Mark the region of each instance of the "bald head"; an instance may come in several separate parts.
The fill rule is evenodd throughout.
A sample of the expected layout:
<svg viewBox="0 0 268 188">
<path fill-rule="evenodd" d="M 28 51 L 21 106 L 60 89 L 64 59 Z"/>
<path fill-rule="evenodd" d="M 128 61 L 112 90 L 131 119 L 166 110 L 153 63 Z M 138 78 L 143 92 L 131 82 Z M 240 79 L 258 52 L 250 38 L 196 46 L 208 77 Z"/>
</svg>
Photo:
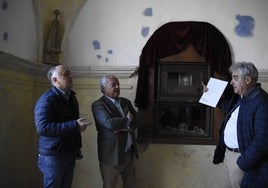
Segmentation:
<svg viewBox="0 0 268 188">
<path fill-rule="evenodd" d="M 47 76 L 48 79 L 51 84 L 52 85 L 64 91 L 68 91 L 73 85 L 72 80 L 72 75 L 70 70 L 67 66 L 63 65 L 58 65 L 54 67 L 53 67 L 48 71 Z"/>
</svg>

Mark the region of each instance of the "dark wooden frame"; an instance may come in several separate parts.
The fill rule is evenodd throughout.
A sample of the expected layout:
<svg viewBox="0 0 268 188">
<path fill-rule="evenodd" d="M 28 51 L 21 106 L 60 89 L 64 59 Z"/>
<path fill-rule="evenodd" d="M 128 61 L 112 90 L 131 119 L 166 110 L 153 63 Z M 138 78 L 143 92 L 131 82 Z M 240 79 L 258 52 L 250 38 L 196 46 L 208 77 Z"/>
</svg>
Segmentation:
<svg viewBox="0 0 268 188">
<path fill-rule="evenodd" d="M 186 63 L 162 62 L 158 62 L 158 75 L 156 79 L 157 83 L 157 100 L 199 100 L 202 93 L 202 84 L 201 86 L 202 81 L 207 83 L 209 72 L 208 63 L 193 63 L 195 62 Z M 183 77 L 188 79 L 187 83 L 183 83 Z"/>
<path fill-rule="evenodd" d="M 140 109 L 140 112 L 143 117 L 143 123 L 138 129 L 138 142 L 157 143 L 180 144 L 198 144 L 209 145 L 216 144 L 218 137 L 217 133 L 219 125 L 219 111 L 199 103 L 198 102 L 202 94 L 202 90 L 201 83 L 202 81 L 206 82 L 209 78 L 210 74 L 210 70 L 208 64 L 203 62 L 167 62 L 162 62 L 156 63 L 154 67 L 150 68 L 150 77 L 149 82 L 150 82 L 148 107 L 145 111 Z M 169 105 L 173 108 L 176 106 L 180 107 L 185 106 L 192 108 L 199 107 L 207 120 L 204 124 L 205 128 L 205 134 L 193 134 L 178 132 L 175 128 L 175 131 L 167 130 L 161 130 L 159 122 L 159 109 Z M 189 72 L 192 77 L 192 83 L 186 86 L 177 84 L 178 89 L 172 90 L 167 89 L 168 84 L 163 82 L 167 81 L 167 79 L 162 77 L 161 71 L 178 73 L 178 75 Z M 196 76 L 200 78 L 198 85 L 195 79 Z M 198 75 L 203 71 L 203 76 Z M 177 79 L 175 74 L 173 81 Z M 161 86 L 164 86 L 166 89 L 162 89 Z M 181 89 L 186 89 L 182 91 Z"/>
</svg>

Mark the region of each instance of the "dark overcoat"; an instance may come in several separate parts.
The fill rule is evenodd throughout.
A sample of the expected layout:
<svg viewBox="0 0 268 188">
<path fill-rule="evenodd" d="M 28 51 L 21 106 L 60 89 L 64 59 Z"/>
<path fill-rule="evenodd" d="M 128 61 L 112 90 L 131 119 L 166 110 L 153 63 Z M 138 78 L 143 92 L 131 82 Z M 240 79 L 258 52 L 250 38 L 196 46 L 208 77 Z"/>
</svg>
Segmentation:
<svg viewBox="0 0 268 188">
<path fill-rule="evenodd" d="M 261 87 L 258 83 L 254 88 L 247 93 L 240 101 L 240 106 L 237 123 L 237 133 L 239 149 L 241 154 L 237 161 L 239 168 L 243 170 L 245 173 L 241 183 L 241 188 L 261 188 L 268 187 L 268 99 L 267 94 Z M 223 162 L 226 146 L 224 143 L 224 130 L 227 122 L 230 117 L 231 113 L 228 113 L 240 98 L 235 94 L 231 101 L 226 102 L 221 105 L 222 108 L 226 113 L 222 126 L 220 130 L 220 142 L 216 148 L 214 156 L 213 163 L 216 164 Z"/>
<path fill-rule="evenodd" d="M 131 103 L 128 99 L 120 97 L 121 104 L 124 114 L 123 116 L 111 100 L 104 96 L 103 96 L 92 104 L 92 110 L 98 134 L 97 137 L 98 153 L 98 157 L 99 161 L 105 164 L 112 165 L 121 165 L 125 163 L 127 157 L 127 153 L 125 152 L 125 148 L 127 140 L 127 136 L 128 132 L 126 131 L 119 131 L 125 129 L 130 126 L 131 130 L 130 129 L 134 145 L 133 145 L 132 149 L 133 153 L 135 153 L 137 158 L 137 148 L 135 134 L 135 130 L 138 124 L 138 114 L 133 107 Z M 129 110 L 134 115 L 134 119 L 130 125 L 128 123 L 128 119 L 126 116 Z"/>
</svg>

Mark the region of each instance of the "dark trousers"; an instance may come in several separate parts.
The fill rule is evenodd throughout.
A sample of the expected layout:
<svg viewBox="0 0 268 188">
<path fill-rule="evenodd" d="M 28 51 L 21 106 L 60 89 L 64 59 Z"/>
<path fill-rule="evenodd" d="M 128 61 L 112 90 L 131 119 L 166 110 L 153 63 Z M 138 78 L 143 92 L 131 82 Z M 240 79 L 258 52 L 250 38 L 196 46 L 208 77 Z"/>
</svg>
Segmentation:
<svg viewBox="0 0 268 188">
<path fill-rule="evenodd" d="M 43 174 L 43 187 L 46 188 L 71 188 L 71 186 L 73 178 L 73 174 L 75 166 L 75 159 L 74 155 L 51 156 L 45 156 L 39 155 L 38 162 L 38 166 L 40 170 Z"/>
<path fill-rule="evenodd" d="M 100 168 L 101 175 L 103 180 L 103 188 L 116 188 L 118 183 L 118 180 L 120 175 L 122 176 L 123 186 L 125 188 L 137 188 L 137 183 L 135 175 L 135 173 L 134 158 L 127 160 L 125 164 L 121 165 L 114 166 L 101 163 L 99 164 Z"/>
</svg>

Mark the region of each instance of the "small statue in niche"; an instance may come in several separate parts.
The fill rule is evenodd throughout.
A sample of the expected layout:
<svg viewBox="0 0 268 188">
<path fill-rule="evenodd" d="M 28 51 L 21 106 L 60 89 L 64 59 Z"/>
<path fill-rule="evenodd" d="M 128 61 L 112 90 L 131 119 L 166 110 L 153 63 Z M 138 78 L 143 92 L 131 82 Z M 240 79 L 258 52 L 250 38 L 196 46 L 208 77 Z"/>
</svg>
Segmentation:
<svg viewBox="0 0 268 188">
<path fill-rule="evenodd" d="M 59 64 L 59 55 L 61 51 L 60 48 L 60 24 L 57 18 L 60 13 L 60 12 L 58 9 L 54 10 L 55 18 L 53 21 L 52 21 L 48 35 L 47 41 L 45 47 L 45 53 L 44 62 L 50 64 Z"/>
<path fill-rule="evenodd" d="M 179 74 L 179 78 L 178 82 L 180 86 L 192 86 L 192 75 L 187 73 L 181 73 Z"/>
</svg>

